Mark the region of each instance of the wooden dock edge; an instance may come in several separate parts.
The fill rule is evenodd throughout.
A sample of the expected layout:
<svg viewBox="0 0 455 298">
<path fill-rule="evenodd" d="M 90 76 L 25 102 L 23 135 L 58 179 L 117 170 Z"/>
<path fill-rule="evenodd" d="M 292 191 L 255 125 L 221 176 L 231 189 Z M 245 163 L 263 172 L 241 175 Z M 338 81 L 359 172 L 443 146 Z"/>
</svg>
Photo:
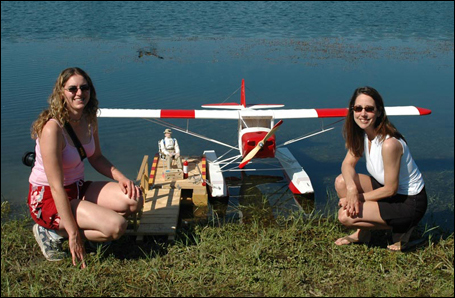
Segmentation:
<svg viewBox="0 0 455 298">
<path fill-rule="evenodd" d="M 159 154 L 155 154 L 152 165 L 149 173 L 149 156 L 145 155 L 143 159 L 137 175 L 136 182 L 140 186 L 143 196 L 144 203 L 140 212 L 128 218 L 128 227 L 125 235 L 137 236 L 136 241 L 142 241 L 144 236 L 167 236 L 169 241 L 174 239 L 179 219 L 180 204 L 182 200 L 182 193 L 191 194 L 191 202 L 195 216 L 199 217 L 204 215 L 204 210 L 208 209 L 208 197 L 206 185 L 207 173 L 207 166 L 205 156 L 191 157 L 193 165 L 189 174 L 190 179 L 177 179 L 165 180 L 160 167 L 161 160 Z"/>
<path fill-rule="evenodd" d="M 146 197 L 149 187 L 148 166 L 148 155 L 144 155 L 136 180 L 136 183 L 138 183 L 142 192 L 143 203 L 144 202 L 145 202 Z M 140 218 L 141 218 L 143 213 L 144 203 L 140 211 L 130 216 L 129 221 L 132 222 L 133 228 L 135 232 L 138 230 Z"/>
<path fill-rule="evenodd" d="M 148 168 L 148 155 L 145 155 L 141 164 L 140 169 L 137 176 L 136 181 L 137 183 L 138 181 L 142 190 L 142 191 L 147 190 L 149 189 L 149 185 Z"/>
</svg>

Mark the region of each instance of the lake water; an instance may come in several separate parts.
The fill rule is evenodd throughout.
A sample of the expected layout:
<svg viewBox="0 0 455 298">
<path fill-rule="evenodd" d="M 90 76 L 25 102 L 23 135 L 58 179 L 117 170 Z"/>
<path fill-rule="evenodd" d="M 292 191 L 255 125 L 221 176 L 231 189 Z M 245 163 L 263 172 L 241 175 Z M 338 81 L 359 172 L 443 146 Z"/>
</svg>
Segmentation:
<svg viewBox="0 0 455 298">
<path fill-rule="evenodd" d="M 30 169 L 22 165 L 21 158 L 24 151 L 33 150 L 34 142 L 30 138 L 30 126 L 41 110 L 47 107 L 47 99 L 59 73 L 66 67 L 79 66 L 88 72 L 94 82 L 101 108 L 199 109 L 202 104 L 223 102 L 239 87 L 242 79 L 246 81 L 246 97 L 248 103 L 283 103 L 288 108 L 345 108 L 354 89 L 367 84 L 379 90 L 388 106 L 413 105 L 431 109 L 433 114 L 423 117 L 392 117 L 392 121 L 405 136 L 415 160 L 423 173 L 431 203 L 423 222 L 453 231 L 454 221 L 454 2 L 206 2 L 1 2 L 1 171 L 2 201 L 9 200 L 17 213 L 24 209 Z M 164 128 L 141 119 L 103 119 L 99 120 L 102 149 L 105 155 L 130 178 L 134 179 L 144 155 L 154 156 Z M 333 131 L 288 146 L 310 176 L 315 190 L 314 209 L 335 211 L 337 202 L 328 200 L 328 194 L 334 194 L 333 182 L 339 171 L 345 152 L 340 122 Z M 236 146 L 237 133 L 235 121 L 190 120 L 190 130 Z M 316 130 L 334 120 L 286 120 L 277 134 L 278 143 Z M 248 173 L 248 182 L 262 193 L 278 195 L 279 199 L 292 196 L 282 179 L 260 178 Z M 185 155 L 200 155 L 203 150 L 214 149 L 219 155 L 226 151 L 223 147 L 175 132 Z M 104 179 L 87 164 L 86 180 Z M 168 121 L 186 127 L 187 121 Z M 239 101 L 238 92 L 227 101 Z M 364 163 L 360 163 L 357 170 L 366 172 Z"/>
</svg>

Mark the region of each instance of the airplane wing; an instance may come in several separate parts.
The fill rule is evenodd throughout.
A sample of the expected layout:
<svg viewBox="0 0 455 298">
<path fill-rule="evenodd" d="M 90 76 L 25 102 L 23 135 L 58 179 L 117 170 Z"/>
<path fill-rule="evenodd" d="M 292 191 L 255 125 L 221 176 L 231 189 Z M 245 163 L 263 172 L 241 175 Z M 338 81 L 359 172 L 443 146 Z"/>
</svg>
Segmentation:
<svg viewBox="0 0 455 298">
<path fill-rule="evenodd" d="M 162 118 L 197 119 L 239 119 L 239 112 L 232 110 L 219 110 L 215 111 L 205 110 L 180 110 L 146 109 L 122 109 L 100 108 L 98 117 L 125 118 L 155 118 L 157 119 Z"/>
<path fill-rule="evenodd" d="M 176 110 L 154 109 L 121 109 L 99 108 L 99 117 L 126 118 L 169 118 L 192 119 L 228 119 L 237 120 L 241 117 L 270 117 L 276 119 L 290 119 L 313 118 L 319 118 L 346 117 L 348 110 L 347 108 L 304 109 L 263 110 L 255 110 L 251 109 L 239 110 Z M 412 106 L 396 106 L 394 107 L 385 107 L 388 116 L 398 116 L 413 115 L 415 116 L 431 114 L 431 110 Z"/>
<path fill-rule="evenodd" d="M 348 110 L 347 108 L 326 108 L 324 109 L 298 109 L 278 110 L 274 111 L 274 117 L 277 119 L 287 119 L 310 118 L 321 118 L 342 117 L 346 117 Z M 393 107 L 385 107 L 386 112 L 387 116 L 418 116 L 427 115 L 431 114 L 431 110 L 417 107 L 413 106 L 397 106 Z"/>
</svg>

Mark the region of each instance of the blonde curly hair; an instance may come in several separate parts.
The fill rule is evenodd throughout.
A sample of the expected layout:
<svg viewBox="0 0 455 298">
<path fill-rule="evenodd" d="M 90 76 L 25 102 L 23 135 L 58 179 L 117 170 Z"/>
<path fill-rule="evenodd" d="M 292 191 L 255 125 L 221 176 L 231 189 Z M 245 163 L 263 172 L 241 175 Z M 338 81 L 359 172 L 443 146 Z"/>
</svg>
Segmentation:
<svg viewBox="0 0 455 298">
<path fill-rule="evenodd" d="M 89 85 L 90 89 L 90 99 L 83 112 L 83 117 L 88 121 L 89 125 L 96 127 L 97 120 L 98 102 L 96 94 L 96 91 L 91 79 L 85 71 L 77 67 L 73 67 L 65 69 L 61 72 L 54 86 L 52 94 L 48 98 L 49 107 L 40 114 L 37 119 L 32 125 L 31 130 L 31 135 L 32 139 L 37 139 L 40 135 L 45 124 L 52 118 L 60 122 L 62 125 L 70 120 L 66 104 L 64 92 L 64 87 L 66 83 L 72 76 L 77 75 L 83 76 Z"/>
</svg>

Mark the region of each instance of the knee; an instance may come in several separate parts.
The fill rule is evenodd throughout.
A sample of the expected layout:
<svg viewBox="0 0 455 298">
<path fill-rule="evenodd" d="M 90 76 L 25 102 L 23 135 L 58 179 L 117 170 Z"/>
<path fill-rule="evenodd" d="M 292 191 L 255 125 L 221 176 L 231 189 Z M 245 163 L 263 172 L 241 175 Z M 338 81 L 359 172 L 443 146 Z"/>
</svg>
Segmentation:
<svg viewBox="0 0 455 298">
<path fill-rule="evenodd" d="M 116 240 L 120 238 L 125 232 L 126 231 L 128 222 L 127 221 L 124 217 L 117 217 L 116 219 L 112 221 L 109 227 L 108 236 L 109 240 Z"/>
<path fill-rule="evenodd" d="M 129 215 L 137 213 L 142 209 L 143 205 L 143 197 L 142 195 L 136 200 L 130 199 L 128 203 L 128 205 L 124 213 L 123 212 L 124 216 L 129 216 Z"/>
<path fill-rule="evenodd" d="M 144 201 L 142 193 L 141 195 L 135 202 L 132 206 L 131 211 L 133 214 L 141 211 L 143 206 Z"/>
<path fill-rule="evenodd" d="M 125 232 L 127 228 L 128 223 L 126 219 L 122 217 L 122 218 L 121 222 L 117 225 L 117 227 L 114 232 L 112 236 L 114 241 L 120 238 Z"/>
<path fill-rule="evenodd" d="M 337 192 L 341 191 L 342 190 L 346 189 L 346 184 L 344 179 L 342 175 L 341 174 L 337 176 L 335 180 L 335 185 L 334 185 Z"/>
<path fill-rule="evenodd" d="M 340 223 L 347 227 L 351 227 L 352 225 L 352 218 L 348 216 L 346 210 L 340 209 L 338 213 L 338 219 Z"/>
</svg>

